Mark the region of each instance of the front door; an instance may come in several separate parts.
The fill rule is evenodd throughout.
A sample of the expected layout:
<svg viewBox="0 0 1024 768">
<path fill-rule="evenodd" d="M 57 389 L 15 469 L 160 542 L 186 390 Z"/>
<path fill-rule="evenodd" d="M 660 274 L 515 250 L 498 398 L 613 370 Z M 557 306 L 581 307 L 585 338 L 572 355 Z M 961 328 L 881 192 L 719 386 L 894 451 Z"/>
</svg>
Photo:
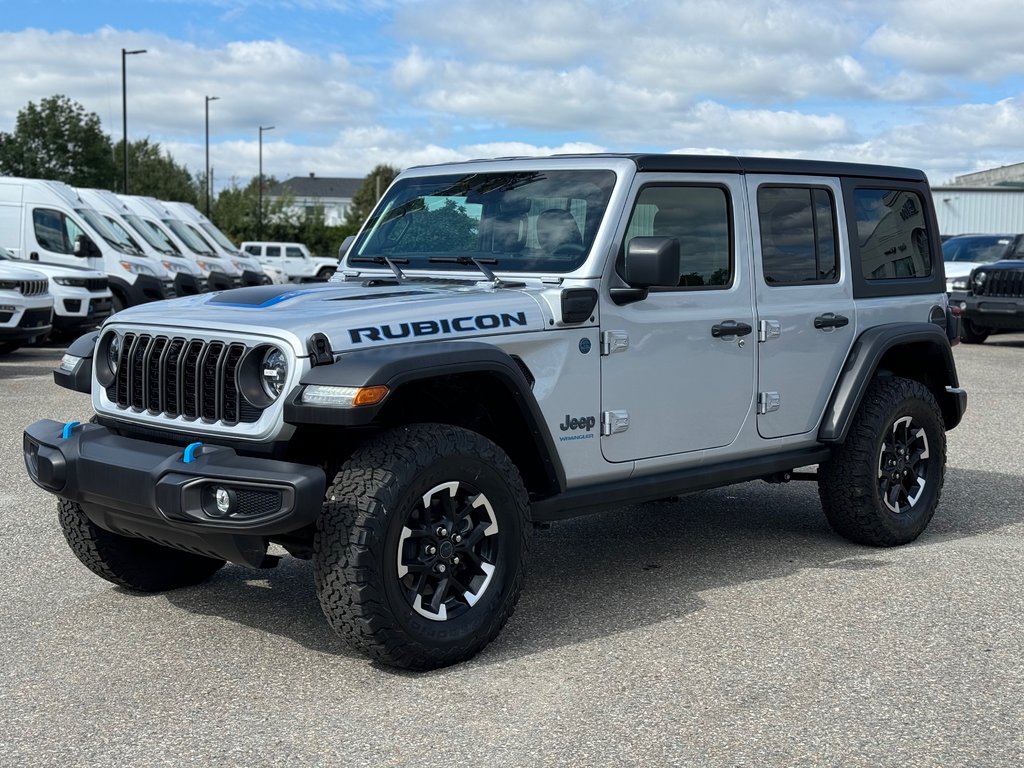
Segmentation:
<svg viewBox="0 0 1024 768">
<path fill-rule="evenodd" d="M 621 232 L 617 271 L 621 276 L 626 244 L 635 236 L 675 237 L 680 243 L 680 275 L 677 287 L 652 289 L 642 300 L 619 304 L 606 291 L 601 306 L 602 348 L 602 451 L 607 461 L 622 462 L 724 446 L 733 443 L 752 410 L 757 345 L 754 327 L 747 219 L 742 180 L 733 174 L 681 176 L 639 175 L 634 185 L 631 215 Z"/>
</svg>

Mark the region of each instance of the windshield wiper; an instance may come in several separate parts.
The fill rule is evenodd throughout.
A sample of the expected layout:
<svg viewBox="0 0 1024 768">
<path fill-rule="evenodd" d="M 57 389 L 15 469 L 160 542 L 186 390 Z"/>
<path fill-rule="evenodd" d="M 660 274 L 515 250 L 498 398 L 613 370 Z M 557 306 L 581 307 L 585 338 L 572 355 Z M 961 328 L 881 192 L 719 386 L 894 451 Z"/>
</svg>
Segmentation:
<svg viewBox="0 0 1024 768">
<path fill-rule="evenodd" d="M 361 256 L 358 255 L 347 258 L 349 263 L 356 262 L 367 262 L 377 264 L 386 264 L 392 271 L 399 282 L 403 281 L 407 278 L 398 265 L 399 263 L 408 264 L 410 259 L 403 258 L 392 259 L 388 257 L 380 255 L 376 256 Z"/>
<path fill-rule="evenodd" d="M 445 256 L 443 257 L 429 257 L 427 262 L 434 263 L 452 263 L 462 265 L 473 265 L 484 275 L 486 279 L 497 287 L 504 285 L 504 283 L 486 264 L 498 265 L 498 260 L 494 258 L 480 258 L 465 256 Z"/>
</svg>

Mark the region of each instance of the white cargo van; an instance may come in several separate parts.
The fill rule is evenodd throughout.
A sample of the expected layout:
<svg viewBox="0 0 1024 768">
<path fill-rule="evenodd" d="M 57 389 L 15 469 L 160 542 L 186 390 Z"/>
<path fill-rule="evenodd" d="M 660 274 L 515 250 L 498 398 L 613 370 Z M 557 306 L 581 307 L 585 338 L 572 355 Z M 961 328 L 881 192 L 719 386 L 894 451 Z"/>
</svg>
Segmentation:
<svg viewBox="0 0 1024 768">
<path fill-rule="evenodd" d="M 112 298 L 108 279 L 104 273 L 83 267 L 59 266 L 32 261 L 30 269 L 45 276 L 49 283 L 48 289 L 53 299 L 53 332 L 76 336 L 97 326 L 112 313 Z M 0 266 L 19 267 L 24 269 L 27 265 L 13 256 L 6 248 L 0 246 Z"/>
<path fill-rule="evenodd" d="M 204 215 L 189 203 L 170 201 L 156 201 L 173 215 L 177 215 L 181 221 L 197 229 L 200 236 L 208 242 L 223 256 L 231 259 L 238 264 L 243 271 L 243 285 L 262 284 L 272 282 L 258 260 L 244 253 Z"/>
<path fill-rule="evenodd" d="M 48 281 L 45 276 L 18 263 L 0 260 L 0 354 L 7 354 L 26 344 L 30 344 L 45 337 L 51 330 L 53 307 L 53 299 L 48 290 Z"/>
<path fill-rule="evenodd" d="M 212 291 L 226 290 L 241 285 L 241 270 L 228 259 L 222 258 L 186 228 L 176 223 L 172 226 L 165 222 L 143 196 L 116 194 L 116 199 L 127 209 L 124 218 L 136 228 L 146 228 L 157 238 L 195 263 L 203 273 L 207 280 L 207 290 Z"/>
<path fill-rule="evenodd" d="M 206 291 L 206 277 L 195 261 L 186 257 L 169 242 L 166 237 L 160 237 L 141 221 L 134 223 L 127 220 L 128 209 L 112 191 L 99 189 L 77 188 L 78 193 L 85 202 L 102 215 L 119 239 L 160 262 L 174 276 L 175 292 L 177 296 L 195 295 Z"/>
<path fill-rule="evenodd" d="M 334 273 L 338 263 L 338 258 L 313 257 L 305 244 L 289 242 L 247 241 L 242 243 L 242 250 L 257 259 L 265 267 L 270 266 L 282 269 L 290 282 L 298 283 L 328 280 Z"/>
<path fill-rule="evenodd" d="M 121 243 L 102 217 L 82 200 L 75 189 L 61 182 L 0 176 L 0 245 L 6 246 L 19 260 L 69 266 L 83 266 L 103 272 L 109 277 L 115 311 L 125 307 L 174 296 L 173 278 L 161 263 Z"/>
</svg>

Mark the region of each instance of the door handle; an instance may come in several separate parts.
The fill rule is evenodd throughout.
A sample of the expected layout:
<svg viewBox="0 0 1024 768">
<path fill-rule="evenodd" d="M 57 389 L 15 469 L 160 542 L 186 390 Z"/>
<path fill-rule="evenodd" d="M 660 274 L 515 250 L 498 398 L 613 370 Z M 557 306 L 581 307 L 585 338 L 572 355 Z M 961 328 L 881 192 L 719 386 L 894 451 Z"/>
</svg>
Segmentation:
<svg viewBox="0 0 1024 768">
<path fill-rule="evenodd" d="M 729 320 L 712 326 L 711 333 L 714 338 L 723 338 L 735 336 L 743 336 L 752 333 L 752 326 L 746 323 Z"/>
<path fill-rule="evenodd" d="M 844 327 L 849 324 L 849 319 L 845 316 L 829 312 L 814 318 L 814 329 L 820 329 Z"/>
</svg>

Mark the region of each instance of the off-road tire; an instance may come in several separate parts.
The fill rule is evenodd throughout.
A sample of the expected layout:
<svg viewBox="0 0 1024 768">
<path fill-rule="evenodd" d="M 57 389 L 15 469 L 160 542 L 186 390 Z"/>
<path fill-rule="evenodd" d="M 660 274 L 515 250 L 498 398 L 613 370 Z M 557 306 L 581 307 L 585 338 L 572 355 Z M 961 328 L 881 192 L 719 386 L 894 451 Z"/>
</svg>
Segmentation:
<svg viewBox="0 0 1024 768">
<path fill-rule="evenodd" d="M 976 344 L 981 344 L 987 339 L 991 332 L 988 328 L 977 325 L 968 318 L 963 318 L 961 325 L 961 338 L 965 343 Z"/>
<path fill-rule="evenodd" d="M 313 560 L 316 590 L 325 615 L 337 634 L 381 663 L 408 669 L 433 669 L 468 659 L 493 640 L 513 612 L 524 580 L 531 527 L 527 494 L 518 470 L 501 448 L 477 433 L 445 424 L 419 424 L 384 432 L 359 448 L 338 472 L 327 491 L 315 535 Z M 473 577 L 476 595 L 439 582 L 434 586 L 424 583 L 442 579 L 433 571 L 422 575 L 426 563 L 442 561 L 438 544 L 446 548 L 448 573 L 460 583 Z M 454 589 L 445 605 L 445 615 L 423 602 L 424 593 L 443 596 Z M 457 529 L 464 535 L 458 552 L 453 550 Z M 417 571 L 400 573 L 408 557 Z M 492 572 L 484 578 L 479 563 L 486 563 Z M 479 551 L 464 552 L 472 539 Z M 442 519 L 456 521 L 448 531 Z M 492 525 L 479 522 L 485 512 Z M 436 560 L 426 554 L 432 545 Z M 444 496 L 452 499 L 445 512 Z"/>
<path fill-rule="evenodd" d="M 819 495 L 828 522 L 837 533 L 854 542 L 875 546 L 895 546 L 915 540 L 929 524 L 939 501 L 944 477 L 946 453 L 945 429 L 941 412 L 931 391 L 919 382 L 899 377 L 877 377 L 871 382 L 845 440 L 830 460 L 819 467 Z"/>
<path fill-rule="evenodd" d="M 96 575 L 121 587 L 140 592 L 160 592 L 193 585 L 206 581 L 225 564 L 224 560 L 211 558 L 159 545 L 140 539 L 118 535 L 96 526 L 87 516 L 79 503 L 61 498 L 58 503 L 59 521 L 65 537 L 71 549 L 81 562 Z"/>
<path fill-rule="evenodd" d="M 317 279 L 323 281 L 327 281 L 335 274 L 336 270 L 335 268 L 326 267 L 322 267 L 317 273 Z"/>
</svg>

